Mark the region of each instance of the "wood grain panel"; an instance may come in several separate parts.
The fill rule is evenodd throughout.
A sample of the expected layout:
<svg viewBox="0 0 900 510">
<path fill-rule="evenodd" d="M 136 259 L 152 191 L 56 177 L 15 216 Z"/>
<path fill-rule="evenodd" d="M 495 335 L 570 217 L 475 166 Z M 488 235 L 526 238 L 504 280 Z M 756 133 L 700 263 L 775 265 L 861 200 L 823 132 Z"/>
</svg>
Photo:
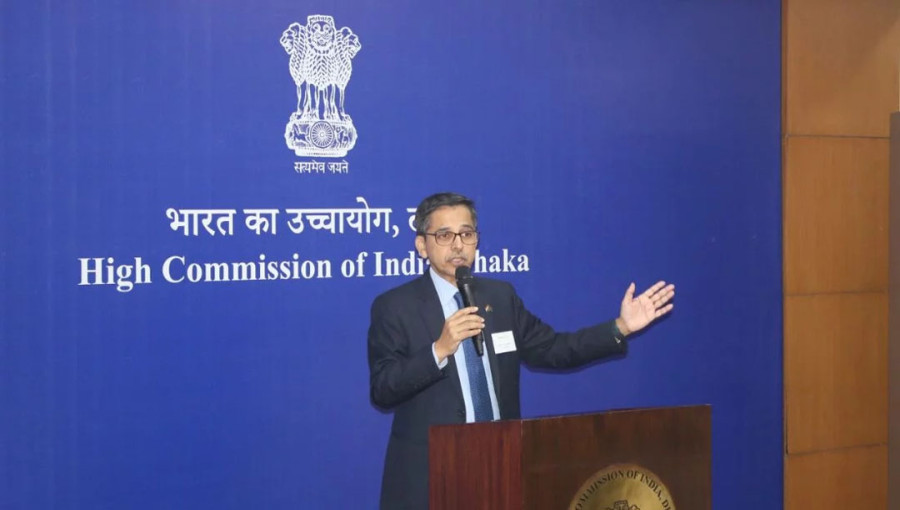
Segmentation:
<svg viewBox="0 0 900 510">
<path fill-rule="evenodd" d="M 785 510 L 815 510 L 882 509 L 887 508 L 887 460 L 886 445 L 872 447 L 863 447 L 837 451 L 803 455 L 789 455 L 785 463 Z"/>
<path fill-rule="evenodd" d="M 896 0 L 784 0 L 783 66 L 784 70 L 785 130 L 787 134 L 819 134 L 888 137 L 889 114 L 898 109 L 898 57 L 900 53 L 900 3 Z"/>
<path fill-rule="evenodd" d="M 673 499 L 675 507 L 696 510 L 709 510 L 711 506 L 711 406 L 694 406 L 614 411 L 599 414 L 522 421 L 526 439 L 523 443 L 523 508 L 537 510 L 565 508 L 565 502 L 579 493 L 579 487 L 598 471 L 614 464 L 636 464 L 660 477 Z"/>
<path fill-rule="evenodd" d="M 889 408 L 888 412 L 889 428 L 889 468 L 888 479 L 890 508 L 900 508 L 900 256 L 900 183 L 900 112 L 893 114 L 891 119 L 890 178 L 891 195 L 890 208 L 890 243 L 889 252 L 894 255 L 890 257 L 889 316 Z"/>
<path fill-rule="evenodd" d="M 785 297 L 785 415 L 788 453 L 798 453 L 853 446 L 887 443 L 887 293 L 872 294 L 844 294 Z"/>
<path fill-rule="evenodd" d="M 435 510 L 472 508 L 511 509 L 523 509 L 521 480 L 522 476 L 522 445 L 521 420 L 507 420 L 498 422 L 486 422 L 452 426 L 447 425 L 431 427 L 429 431 L 429 471 L 430 475 L 429 508 Z"/>
<path fill-rule="evenodd" d="M 887 289 L 888 267 L 888 172 L 889 140 L 850 138 L 803 138 L 791 137 L 785 143 L 785 163 L 783 171 L 784 215 L 784 275 L 785 293 L 789 295 L 828 292 L 867 291 L 883 291 Z"/>
<path fill-rule="evenodd" d="M 582 493 L 583 487 L 598 471 L 619 464 L 635 464 L 657 476 L 674 501 L 662 500 L 660 506 L 702 510 L 710 510 L 712 479 L 711 460 L 712 446 L 711 437 L 712 411 L 710 406 L 687 406 L 647 409 L 635 409 L 534 419 L 433 426 L 429 429 L 430 500 L 432 510 L 443 509 L 540 510 L 565 507 Z"/>
</svg>

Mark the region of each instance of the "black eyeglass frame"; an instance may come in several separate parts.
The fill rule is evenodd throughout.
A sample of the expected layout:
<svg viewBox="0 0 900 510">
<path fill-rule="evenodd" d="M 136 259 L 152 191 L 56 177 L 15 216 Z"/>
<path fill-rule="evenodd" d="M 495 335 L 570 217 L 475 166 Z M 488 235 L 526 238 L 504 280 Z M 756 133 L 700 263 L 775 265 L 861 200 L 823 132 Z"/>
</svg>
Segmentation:
<svg viewBox="0 0 900 510">
<path fill-rule="evenodd" d="M 422 232 L 418 235 L 429 236 L 433 236 L 435 243 L 441 246 L 451 246 L 455 241 L 458 236 L 461 242 L 466 245 L 473 245 L 477 244 L 481 233 L 477 230 L 467 230 L 459 232 L 454 232 L 447 230 L 443 230 L 431 233 L 427 232 Z M 448 241 L 450 242 L 442 243 L 437 236 L 443 235 L 447 235 L 452 233 L 453 237 Z M 468 235 L 473 234 L 471 242 L 467 241 L 464 235 Z"/>
</svg>

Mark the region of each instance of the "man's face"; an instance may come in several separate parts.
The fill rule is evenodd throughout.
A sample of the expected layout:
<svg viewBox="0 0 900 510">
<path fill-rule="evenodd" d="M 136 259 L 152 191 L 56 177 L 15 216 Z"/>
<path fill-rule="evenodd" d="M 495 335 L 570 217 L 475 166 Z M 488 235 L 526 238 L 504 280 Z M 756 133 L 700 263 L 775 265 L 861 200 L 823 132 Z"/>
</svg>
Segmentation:
<svg viewBox="0 0 900 510">
<path fill-rule="evenodd" d="M 474 261 L 477 244 L 468 245 L 463 243 L 459 236 L 455 236 L 453 242 L 447 246 L 437 245 L 434 236 L 428 235 L 424 236 L 418 235 L 415 240 L 416 248 L 420 256 L 428 259 L 431 265 L 439 275 L 456 286 L 455 270 L 460 266 L 467 266 L 471 267 Z M 456 233 L 467 230 L 476 230 L 468 207 L 460 205 L 440 207 L 431 213 L 427 222 L 427 233 L 433 233 L 443 231 L 448 231 Z"/>
</svg>

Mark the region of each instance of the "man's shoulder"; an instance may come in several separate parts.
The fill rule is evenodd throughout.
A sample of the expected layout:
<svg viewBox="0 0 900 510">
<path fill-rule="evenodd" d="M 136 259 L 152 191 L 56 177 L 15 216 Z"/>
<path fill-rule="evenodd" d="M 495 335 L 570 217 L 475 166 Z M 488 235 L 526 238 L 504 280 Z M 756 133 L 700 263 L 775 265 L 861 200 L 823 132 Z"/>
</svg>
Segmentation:
<svg viewBox="0 0 900 510">
<path fill-rule="evenodd" d="M 415 297 L 421 295 L 423 285 L 432 283 L 423 280 L 423 275 L 413 279 L 387 290 L 380 294 L 374 299 L 373 304 L 390 304 L 399 301 L 406 301 Z"/>
<path fill-rule="evenodd" d="M 479 288 L 485 291 L 496 292 L 516 292 L 512 284 L 504 280 L 482 277 L 478 276 L 476 281 Z"/>
<path fill-rule="evenodd" d="M 420 298 L 430 292 L 437 293 L 434 289 L 434 284 L 430 280 L 429 274 L 426 272 L 425 274 L 387 290 L 377 296 L 373 302 L 373 306 L 377 304 L 389 306 L 398 302 L 404 302 L 411 299 Z M 478 277 L 476 278 L 477 291 L 492 294 L 502 294 L 515 293 L 514 287 L 507 281 L 492 278 Z"/>
</svg>

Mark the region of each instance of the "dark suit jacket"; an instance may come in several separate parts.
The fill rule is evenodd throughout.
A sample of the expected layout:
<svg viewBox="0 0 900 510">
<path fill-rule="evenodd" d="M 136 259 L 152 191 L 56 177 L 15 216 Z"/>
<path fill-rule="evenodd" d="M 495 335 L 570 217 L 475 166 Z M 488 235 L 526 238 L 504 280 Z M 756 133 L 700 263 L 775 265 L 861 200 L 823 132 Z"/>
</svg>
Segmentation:
<svg viewBox="0 0 900 510">
<path fill-rule="evenodd" d="M 424 275 L 377 297 L 372 306 L 368 342 L 371 399 L 379 408 L 394 409 L 394 418 L 386 454 L 380 506 L 385 509 L 425 509 L 428 505 L 428 429 L 430 425 L 466 422 L 464 404 L 454 357 L 442 370 L 436 366 L 431 345 L 439 338 L 445 321 L 437 293 L 428 271 Z M 571 333 L 558 333 L 527 311 L 512 286 L 506 282 L 478 277 L 476 294 L 481 314 L 485 317 L 485 353 L 489 358 L 501 420 L 520 418 L 519 378 L 521 361 L 536 367 L 575 367 L 606 356 L 626 353 L 628 344 L 613 337 L 612 321 Z M 490 334 L 512 330 L 517 350 L 496 355 Z"/>
</svg>

